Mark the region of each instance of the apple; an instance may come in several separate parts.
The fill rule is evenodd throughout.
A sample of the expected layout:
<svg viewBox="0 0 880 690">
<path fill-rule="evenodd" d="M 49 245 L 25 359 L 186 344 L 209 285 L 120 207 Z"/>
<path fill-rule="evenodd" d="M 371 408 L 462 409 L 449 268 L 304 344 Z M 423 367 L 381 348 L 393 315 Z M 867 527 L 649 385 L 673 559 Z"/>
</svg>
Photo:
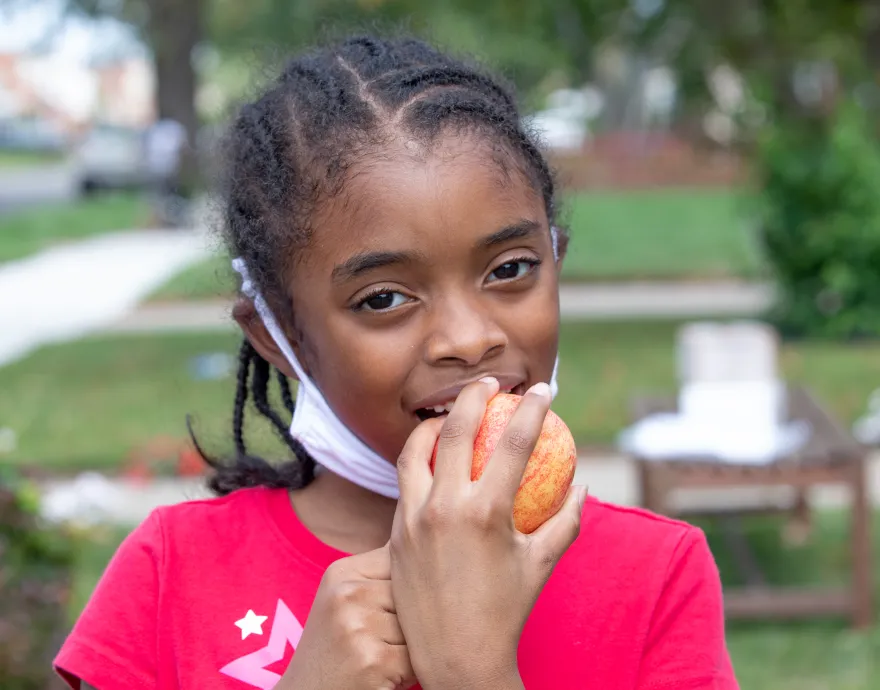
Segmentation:
<svg viewBox="0 0 880 690">
<path fill-rule="evenodd" d="M 559 510 L 573 481 L 576 465 L 576 448 L 571 432 L 563 421 L 554 412 L 548 411 L 539 438 L 526 466 L 520 486 L 514 500 L 513 517 L 516 528 L 523 534 L 532 533 Z M 471 476 L 472 481 L 478 480 L 482 475 L 503 432 L 522 398 L 517 395 L 501 393 L 490 400 L 475 440 Z M 431 460 L 431 470 L 434 470 L 437 451 L 436 445 Z"/>
</svg>

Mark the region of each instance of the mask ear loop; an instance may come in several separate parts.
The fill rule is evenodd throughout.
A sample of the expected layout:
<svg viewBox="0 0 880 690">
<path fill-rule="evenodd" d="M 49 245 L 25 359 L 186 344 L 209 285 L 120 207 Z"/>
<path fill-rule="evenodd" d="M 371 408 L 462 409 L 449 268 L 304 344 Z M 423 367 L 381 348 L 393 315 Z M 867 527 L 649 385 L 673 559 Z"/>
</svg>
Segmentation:
<svg viewBox="0 0 880 690">
<path fill-rule="evenodd" d="M 250 275 L 247 267 L 243 259 L 239 257 L 232 261 L 233 268 L 241 277 L 242 281 L 241 290 L 244 295 L 251 299 L 264 325 L 276 344 L 288 360 L 292 367 L 301 385 L 312 386 L 311 381 L 300 364 L 291 346 L 261 293 L 257 289 Z"/>
</svg>

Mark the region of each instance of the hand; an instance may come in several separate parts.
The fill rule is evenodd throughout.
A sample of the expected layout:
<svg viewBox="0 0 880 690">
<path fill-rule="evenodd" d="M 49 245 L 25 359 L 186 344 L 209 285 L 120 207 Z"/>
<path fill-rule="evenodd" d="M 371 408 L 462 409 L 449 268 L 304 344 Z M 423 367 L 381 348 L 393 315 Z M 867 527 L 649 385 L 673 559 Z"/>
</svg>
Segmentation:
<svg viewBox="0 0 880 690">
<path fill-rule="evenodd" d="M 521 687 L 515 658 L 522 630 L 540 592 L 557 562 L 577 536 L 585 490 L 572 489 L 559 513 L 529 536 L 515 530 L 512 514 L 514 498 L 550 405 L 549 388 L 540 385 L 527 393 L 509 423 L 480 480 L 470 482 L 474 440 L 489 399 L 498 392 L 498 383 L 492 379 L 467 386 L 461 393 L 446 420 L 427 420 L 412 433 L 398 461 L 401 495 L 390 538 L 392 593 L 415 672 L 424 690 Z M 439 436 L 439 446 L 433 478 L 428 464 Z"/>
<path fill-rule="evenodd" d="M 313 690 L 343 688 L 355 690 L 400 690 L 415 685 L 415 680 L 404 639 L 396 615 L 391 593 L 389 549 L 387 545 L 381 549 L 339 560 L 329 567 L 323 577 L 294 656 L 277 689 Z"/>
</svg>

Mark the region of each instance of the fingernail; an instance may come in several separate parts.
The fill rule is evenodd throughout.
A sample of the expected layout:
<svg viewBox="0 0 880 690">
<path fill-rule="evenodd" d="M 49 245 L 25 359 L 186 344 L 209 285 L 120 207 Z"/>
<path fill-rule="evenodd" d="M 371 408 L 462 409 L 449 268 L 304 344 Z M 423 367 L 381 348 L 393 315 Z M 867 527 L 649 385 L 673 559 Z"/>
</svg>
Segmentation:
<svg viewBox="0 0 880 690">
<path fill-rule="evenodd" d="M 587 485 L 580 488 L 578 498 L 578 503 L 582 511 L 589 493 L 589 489 Z"/>
<path fill-rule="evenodd" d="M 487 385 L 491 388 L 496 389 L 499 387 L 499 383 L 496 378 L 492 377 L 484 377 L 479 381 Z"/>
<path fill-rule="evenodd" d="M 551 390 L 549 385 L 545 382 L 541 382 L 532 386 L 526 393 L 544 397 L 549 398 L 551 397 Z"/>
</svg>

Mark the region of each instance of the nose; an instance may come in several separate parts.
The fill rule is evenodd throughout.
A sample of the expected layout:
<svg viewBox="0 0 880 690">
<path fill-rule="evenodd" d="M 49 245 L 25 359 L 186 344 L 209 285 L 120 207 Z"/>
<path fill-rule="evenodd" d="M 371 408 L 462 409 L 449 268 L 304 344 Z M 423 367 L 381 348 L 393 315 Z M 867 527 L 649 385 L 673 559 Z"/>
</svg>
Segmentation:
<svg viewBox="0 0 880 690">
<path fill-rule="evenodd" d="M 475 367 L 485 360 L 503 352 L 508 342 L 506 333 L 491 316 L 491 305 L 482 303 L 480 299 L 467 297 L 459 293 L 455 296 L 450 295 L 432 306 L 431 330 L 427 343 L 427 358 L 431 364 L 447 363 Z"/>
</svg>

